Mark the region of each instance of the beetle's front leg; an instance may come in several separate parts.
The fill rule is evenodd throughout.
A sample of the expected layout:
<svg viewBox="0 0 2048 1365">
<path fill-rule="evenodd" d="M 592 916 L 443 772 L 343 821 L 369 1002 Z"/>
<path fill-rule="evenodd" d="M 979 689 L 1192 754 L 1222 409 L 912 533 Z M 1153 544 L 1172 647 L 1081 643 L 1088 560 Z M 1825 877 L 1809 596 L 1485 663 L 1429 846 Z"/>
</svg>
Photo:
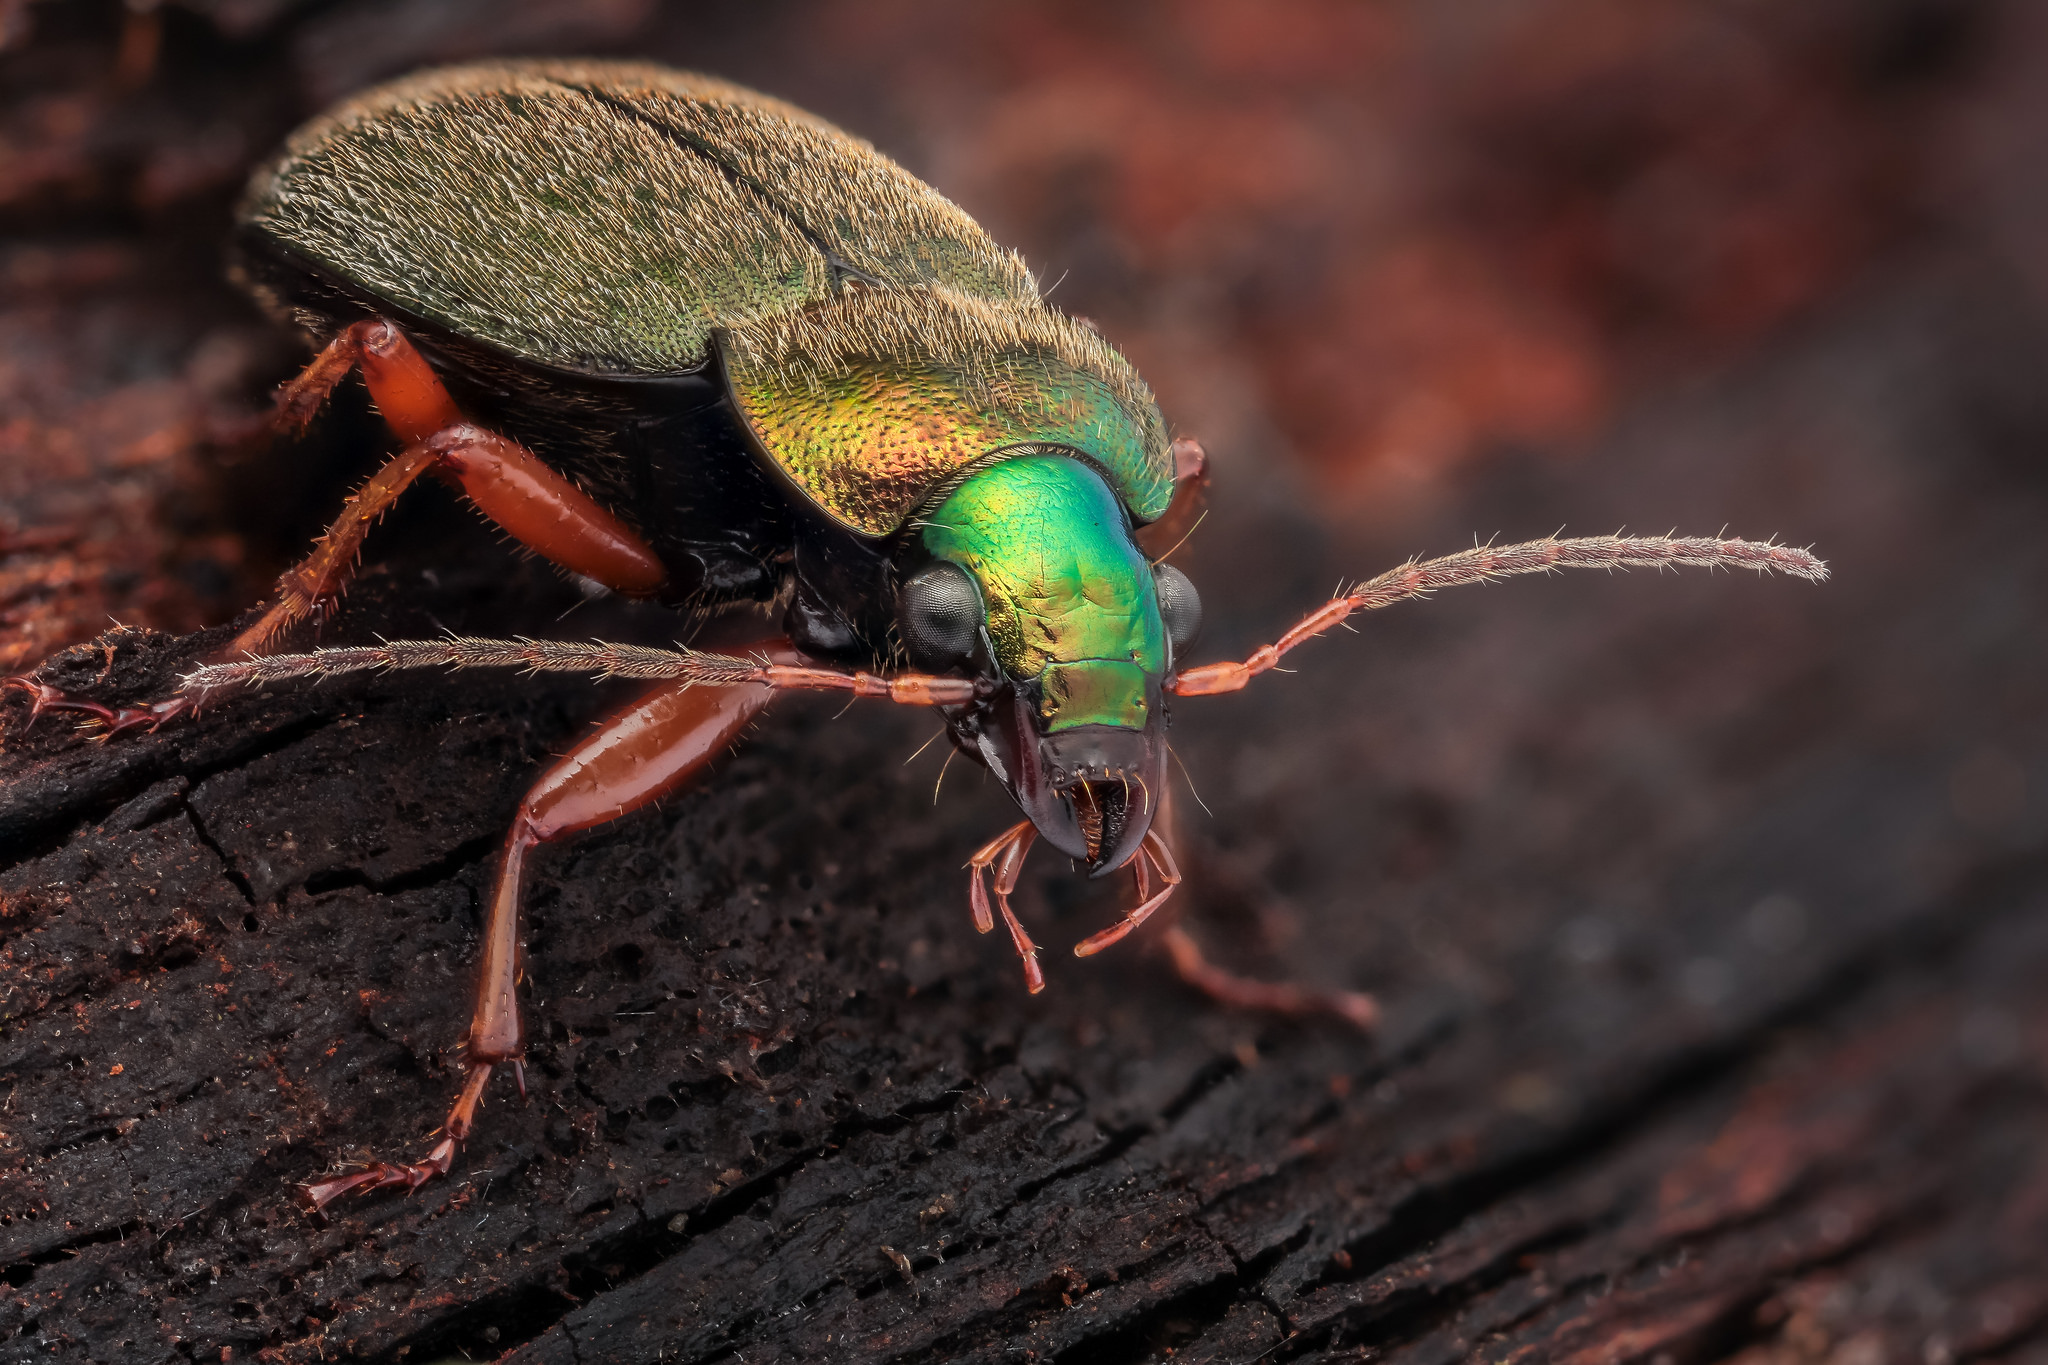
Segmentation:
<svg viewBox="0 0 2048 1365">
<path fill-rule="evenodd" d="M 773 695 L 773 688 L 755 682 L 722 687 L 671 680 L 612 718 L 555 764 L 527 792 L 508 837 L 485 928 L 475 1004 L 463 1048 L 464 1086 L 442 1125 L 442 1138 L 420 1162 L 378 1162 L 358 1171 L 303 1187 L 305 1201 L 318 1210 L 347 1192 L 398 1186 L 413 1188 L 450 1169 L 460 1143 L 468 1138 L 492 1070 L 509 1065 L 525 1088 L 521 1069 L 524 1035 L 515 994 L 520 975 L 519 914 L 527 856 L 534 847 L 610 821 L 658 800 L 727 749 Z M 755 649 L 789 659 L 786 641 L 774 640 Z"/>
<path fill-rule="evenodd" d="M 1180 924 L 1173 924 L 1159 936 L 1177 975 L 1187 984 L 1227 1007 L 1298 1016 L 1335 1015 L 1368 1032 L 1378 1027 L 1381 1016 L 1380 1006 L 1372 995 L 1360 992 L 1324 990 L 1289 981 L 1271 982 L 1244 977 L 1211 963 L 1195 939 Z"/>
</svg>

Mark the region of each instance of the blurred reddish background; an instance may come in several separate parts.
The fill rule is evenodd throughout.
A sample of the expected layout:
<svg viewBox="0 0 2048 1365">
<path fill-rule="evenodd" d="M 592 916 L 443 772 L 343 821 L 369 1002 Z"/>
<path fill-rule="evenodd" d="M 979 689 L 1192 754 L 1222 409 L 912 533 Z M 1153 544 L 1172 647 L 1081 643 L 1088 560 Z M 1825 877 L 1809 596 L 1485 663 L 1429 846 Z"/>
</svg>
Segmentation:
<svg viewBox="0 0 2048 1365">
<path fill-rule="evenodd" d="M 1686 0 L 1551 0 L 1543 5 L 1319 0 L 947 5 L 926 0 L 828 0 L 662 8 L 645 0 L 310 4 L 279 0 L 60 5 L 0 2 L 0 628 L 0 668 L 17 668 L 116 619 L 178 630 L 221 619 L 257 596 L 309 527 L 244 421 L 297 356 L 220 282 L 219 243 L 246 170 L 296 122 L 349 89 L 422 63 L 506 51 L 626 51 L 711 68 L 810 106 L 878 142 L 1024 250 L 1062 305 L 1098 320 L 1153 381 L 1176 428 L 1203 436 L 1226 463 L 1242 447 L 1312 483 L 1327 514 L 1366 528 L 1411 520 L 1460 472 L 1508 450 L 1571 461 L 1644 393 L 1679 387 L 1739 361 L 1910 245 L 1943 234 L 2020 257 L 2016 275 L 2038 279 L 2039 193 L 2031 188 L 2045 42 L 2038 9 L 1929 0 L 1816 0 L 1798 5 Z"/>
<path fill-rule="evenodd" d="M 1714 528 L 1814 542 L 1838 572 L 1825 587 L 1686 579 L 1513 587 L 1386 615 L 1274 688 L 1214 702 L 1175 742 L 1213 804 L 1185 901 L 1238 912 L 1277 970 L 1370 987 L 1425 1016 L 1434 991 L 1475 1001 L 1456 1046 L 1401 1079 L 1421 1101 L 1350 1096 L 1327 1163 L 1252 1190 L 1278 1221 L 1310 1208 L 1354 1248 L 1385 1244 L 1356 1210 L 1434 1172 L 1510 1170 L 1518 1138 L 1459 1146 L 1501 1115 L 1581 1114 L 1703 1055 L 1741 1055 L 1768 1117 L 1796 1091 L 1808 1117 L 1738 1123 L 1680 1163 L 1625 1218 L 1587 1223 L 1621 1251 L 1505 1251 L 1473 1277 L 1576 1313 L 1645 1360 L 1732 1357 L 1747 1365 L 2039 1358 L 2048 1291 L 2039 1270 L 2048 1195 L 2048 1012 L 2040 997 L 2048 860 L 2048 544 L 2048 7 L 2022 0 L 985 0 L 780 0 L 661 6 L 649 0 L 0 0 L 0 674 L 119 620 L 179 631 L 234 615 L 317 530 L 387 439 L 348 393 L 307 441 L 273 447 L 251 421 L 305 355 L 225 284 L 221 248 L 243 178 L 292 126 L 353 88 L 424 64 L 504 53 L 617 53 L 710 70 L 787 98 L 872 139 L 1024 251 L 1062 306 L 1100 322 L 1217 461 L 1219 497 L 1184 559 L 1211 608 L 1207 658 L 1253 647 L 1335 581 L 1480 535 Z M 959 882 L 927 850 L 971 847 L 1004 812 L 1000 795 L 957 782 L 934 812 L 922 768 L 901 821 L 874 759 L 910 722 L 878 717 L 836 731 L 837 770 L 860 775 L 862 875 L 903 878 L 903 899 L 958 917 Z M 1105 966 L 1063 978 L 1044 1006 L 1119 1029 L 1105 1049 L 1235 1027 Z M 1384 1281 L 1267 1279 L 1257 1295 L 1295 1323 L 1351 1321 L 1310 1299 L 1406 1293 L 1436 1253 L 1421 1237 Z M 1674 1354 L 1634 1330 L 1617 1264 L 1688 1313 L 1725 1285 L 1740 1333 L 1709 1325 Z M 1025 1017 L 964 966 L 932 967 L 960 993 L 916 1016 L 957 1037 L 954 1009 Z M 410 1296 L 374 1244 L 330 1269 L 350 1297 Z M 1088 912 L 1063 872 L 1040 868 L 1024 890 L 1030 913 Z M 1261 1085 L 1324 1075 L 1307 1034 L 1261 1063 Z M 1864 1207 L 1883 1211 L 1864 1250 L 1800 1228 Z M 369 551 L 417 569 L 447 548 L 390 525 Z M 646 823 L 587 845 L 635 870 L 658 834 Z M 1120 1132 L 1148 1087 L 1120 1070 L 1097 1089 Z M 310 879 L 277 901 L 298 934 L 324 915 Z M 1698 1190 L 1726 1187 L 1727 1237 L 1698 1234 Z M 60 745 L 49 726 L 9 745 L 23 771 Z M 178 1301 L 236 1308 L 232 1276 Z M 610 893 L 580 873 L 562 882 L 570 907 Z M 223 773 L 215 810 L 265 791 Z M 1969 955 L 1928 951 L 1936 930 L 1973 940 Z M 261 1331 L 317 1300 L 290 1290 Z M 245 828 L 237 857 L 272 856 Z"/>
</svg>

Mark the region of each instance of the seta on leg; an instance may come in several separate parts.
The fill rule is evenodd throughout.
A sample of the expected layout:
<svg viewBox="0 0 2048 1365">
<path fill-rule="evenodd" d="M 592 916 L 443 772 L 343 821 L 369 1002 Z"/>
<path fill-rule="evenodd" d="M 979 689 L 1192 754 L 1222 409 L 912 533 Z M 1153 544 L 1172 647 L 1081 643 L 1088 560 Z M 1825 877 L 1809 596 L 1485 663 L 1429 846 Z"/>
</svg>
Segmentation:
<svg viewBox="0 0 2048 1365">
<path fill-rule="evenodd" d="M 719 687 L 667 681 L 609 720 L 546 771 L 524 797 L 508 837 L 485 926 L 476 997 L 463 1049 L 464 1085 L 442 1125 L 442 1137 L 421 1161 L 406 1163 L 378 1162 L 358 1171 L 303 1187 L 305 1201 L 316 1210 L 349 1192 L 401 1186 L 413 1188 L 449 1171 L 460 1143 L 470 1137 L 487 1081 L 498 1066 L 512 1067 L 523 1095 L 523 1030 L 515 990 L 520 979 L 519 914 L 527 856 L 533 848 L 621 817 L 667 795 L 733 744 L 744 727 L 773 697 L 773 688 L 756 683 Z M 757 648 L 787 658 L 787 643 L 776 639 Z"/>
</svg>

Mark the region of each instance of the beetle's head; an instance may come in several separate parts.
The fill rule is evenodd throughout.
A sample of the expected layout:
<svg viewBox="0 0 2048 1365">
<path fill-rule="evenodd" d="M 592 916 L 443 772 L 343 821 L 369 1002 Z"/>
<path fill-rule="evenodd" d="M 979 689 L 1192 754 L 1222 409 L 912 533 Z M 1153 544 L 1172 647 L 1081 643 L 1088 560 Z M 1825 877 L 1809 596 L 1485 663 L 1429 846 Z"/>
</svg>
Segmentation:
<svg viewBox="0 0 2048 1365">
<path fill-rule="evenodd" d="M 983 700 L 945 712 L 954 744 L 994 772 L 1044 839 L 1100 876 L 1126 864 L 1142 844 L 1164 792 L 1167 719 L 1162 688 L 1176 649 L 1192 642 L 1201 612 L 1191 583 L 1172 567 L 1153 568 L 1134 541 L 1129 515 L 1100 474 L 1084 460 L 1058 453 L 1030 453 L 987 464 L 950 492 L 915 528 L 916 543 L 897 592 L 898 629 L 913 666 L 928 671 L 967 671 L 995 683 Z"/>
</svg>

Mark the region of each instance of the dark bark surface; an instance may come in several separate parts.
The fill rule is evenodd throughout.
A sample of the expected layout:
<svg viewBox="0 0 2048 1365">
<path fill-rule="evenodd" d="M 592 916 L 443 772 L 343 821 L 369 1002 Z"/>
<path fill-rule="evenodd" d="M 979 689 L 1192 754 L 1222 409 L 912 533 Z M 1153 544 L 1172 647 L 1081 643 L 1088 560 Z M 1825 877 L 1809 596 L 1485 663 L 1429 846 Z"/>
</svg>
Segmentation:
<svg viewBox="0 0 2048 1365">
<path fill-rule="evenodd" d="M 236 698 L 192 722 L 99 744 L 0 702 L 0 1358 L 29 1360 L 1016 1361 L 1949 1361 L 2042 1358 L 2048 1336 L 2048 860 L 2042 636 L 2048 314 L 2023 271 L 1960 230 L 1926 233 L 1703 379 L 1642 384 L 1574 460 L 1503 453 L 1439 481 L 1396 529 L 1341 530 L 1226 384 L 1170 350 L 1147 372 L 1216 426 L 1217 508 L 1181 557 L 1210 607 L 1202 658 L 1242 654 L 1347 578 L 1469 537 L 1670 526 L 1811 540 L 1837 571 L 1829 585 L 1642 574 L 1519 582 L 1384 612 L 1239 696 L 1182 704 L 1175 745 L 1211 814 L 1184 803 L 1187 925 L 1240 970 L 1378 991 L 1389 1013 L 1380 1035 L 1227 1013 L 1189 992 L 1138 941 L 1083 963 L 1064 954 L 1129 895 L 1040 858 L 1019 903 L 1048 952 L 1049 991 L 1027 998 L 1006 944 L 971 932 L 963 859 L 1012 816 L 994 787 L 957 762 L 934 803 L 936 722 L 900 707 L 790 698 L 708 782 L 539 857 L 527 903 L 529 1100 L 502 1081 L 449 1179 L 305 1215 L 293 1187 L 356 1160 L 415 1156 L 452 1095 L 480 916 L 508 818 L 538 767 L 630 689 L 499 675 L 365 677 Z M 458 5 L 168 8 L 143 94 L 103 84 L 121 25 L 36 10 L 8 135 L 61 170 L 5 199 L 15 291 L 0 321 L 15 537 L 0 547 L 14 638 L 77 638 L 81 597 L 170 628 L 228 616 L 382 447 L 352 398 L 313 442 L 268 454 L 237 425 L 295 356 L 218 285 L 210 255 L 234 176 L 326 89 L 317 55 L 342 53 L 369 75 L 466 50 Z M 684 627 L 659 610 L 586 602 L 430 489 L 384 528 L 331 641 L 461 630 L 668 641 Z M 580 22 L 515 4 L 505 45 L 644 48 L 755 80 L 799 40 L 715 14 L 696 39 L 630 5 L 592 6 Z M 43 678 L 108 701 L 159 695 L 211 635 L 122 630 L 53 658 Z"/>
</svg>

